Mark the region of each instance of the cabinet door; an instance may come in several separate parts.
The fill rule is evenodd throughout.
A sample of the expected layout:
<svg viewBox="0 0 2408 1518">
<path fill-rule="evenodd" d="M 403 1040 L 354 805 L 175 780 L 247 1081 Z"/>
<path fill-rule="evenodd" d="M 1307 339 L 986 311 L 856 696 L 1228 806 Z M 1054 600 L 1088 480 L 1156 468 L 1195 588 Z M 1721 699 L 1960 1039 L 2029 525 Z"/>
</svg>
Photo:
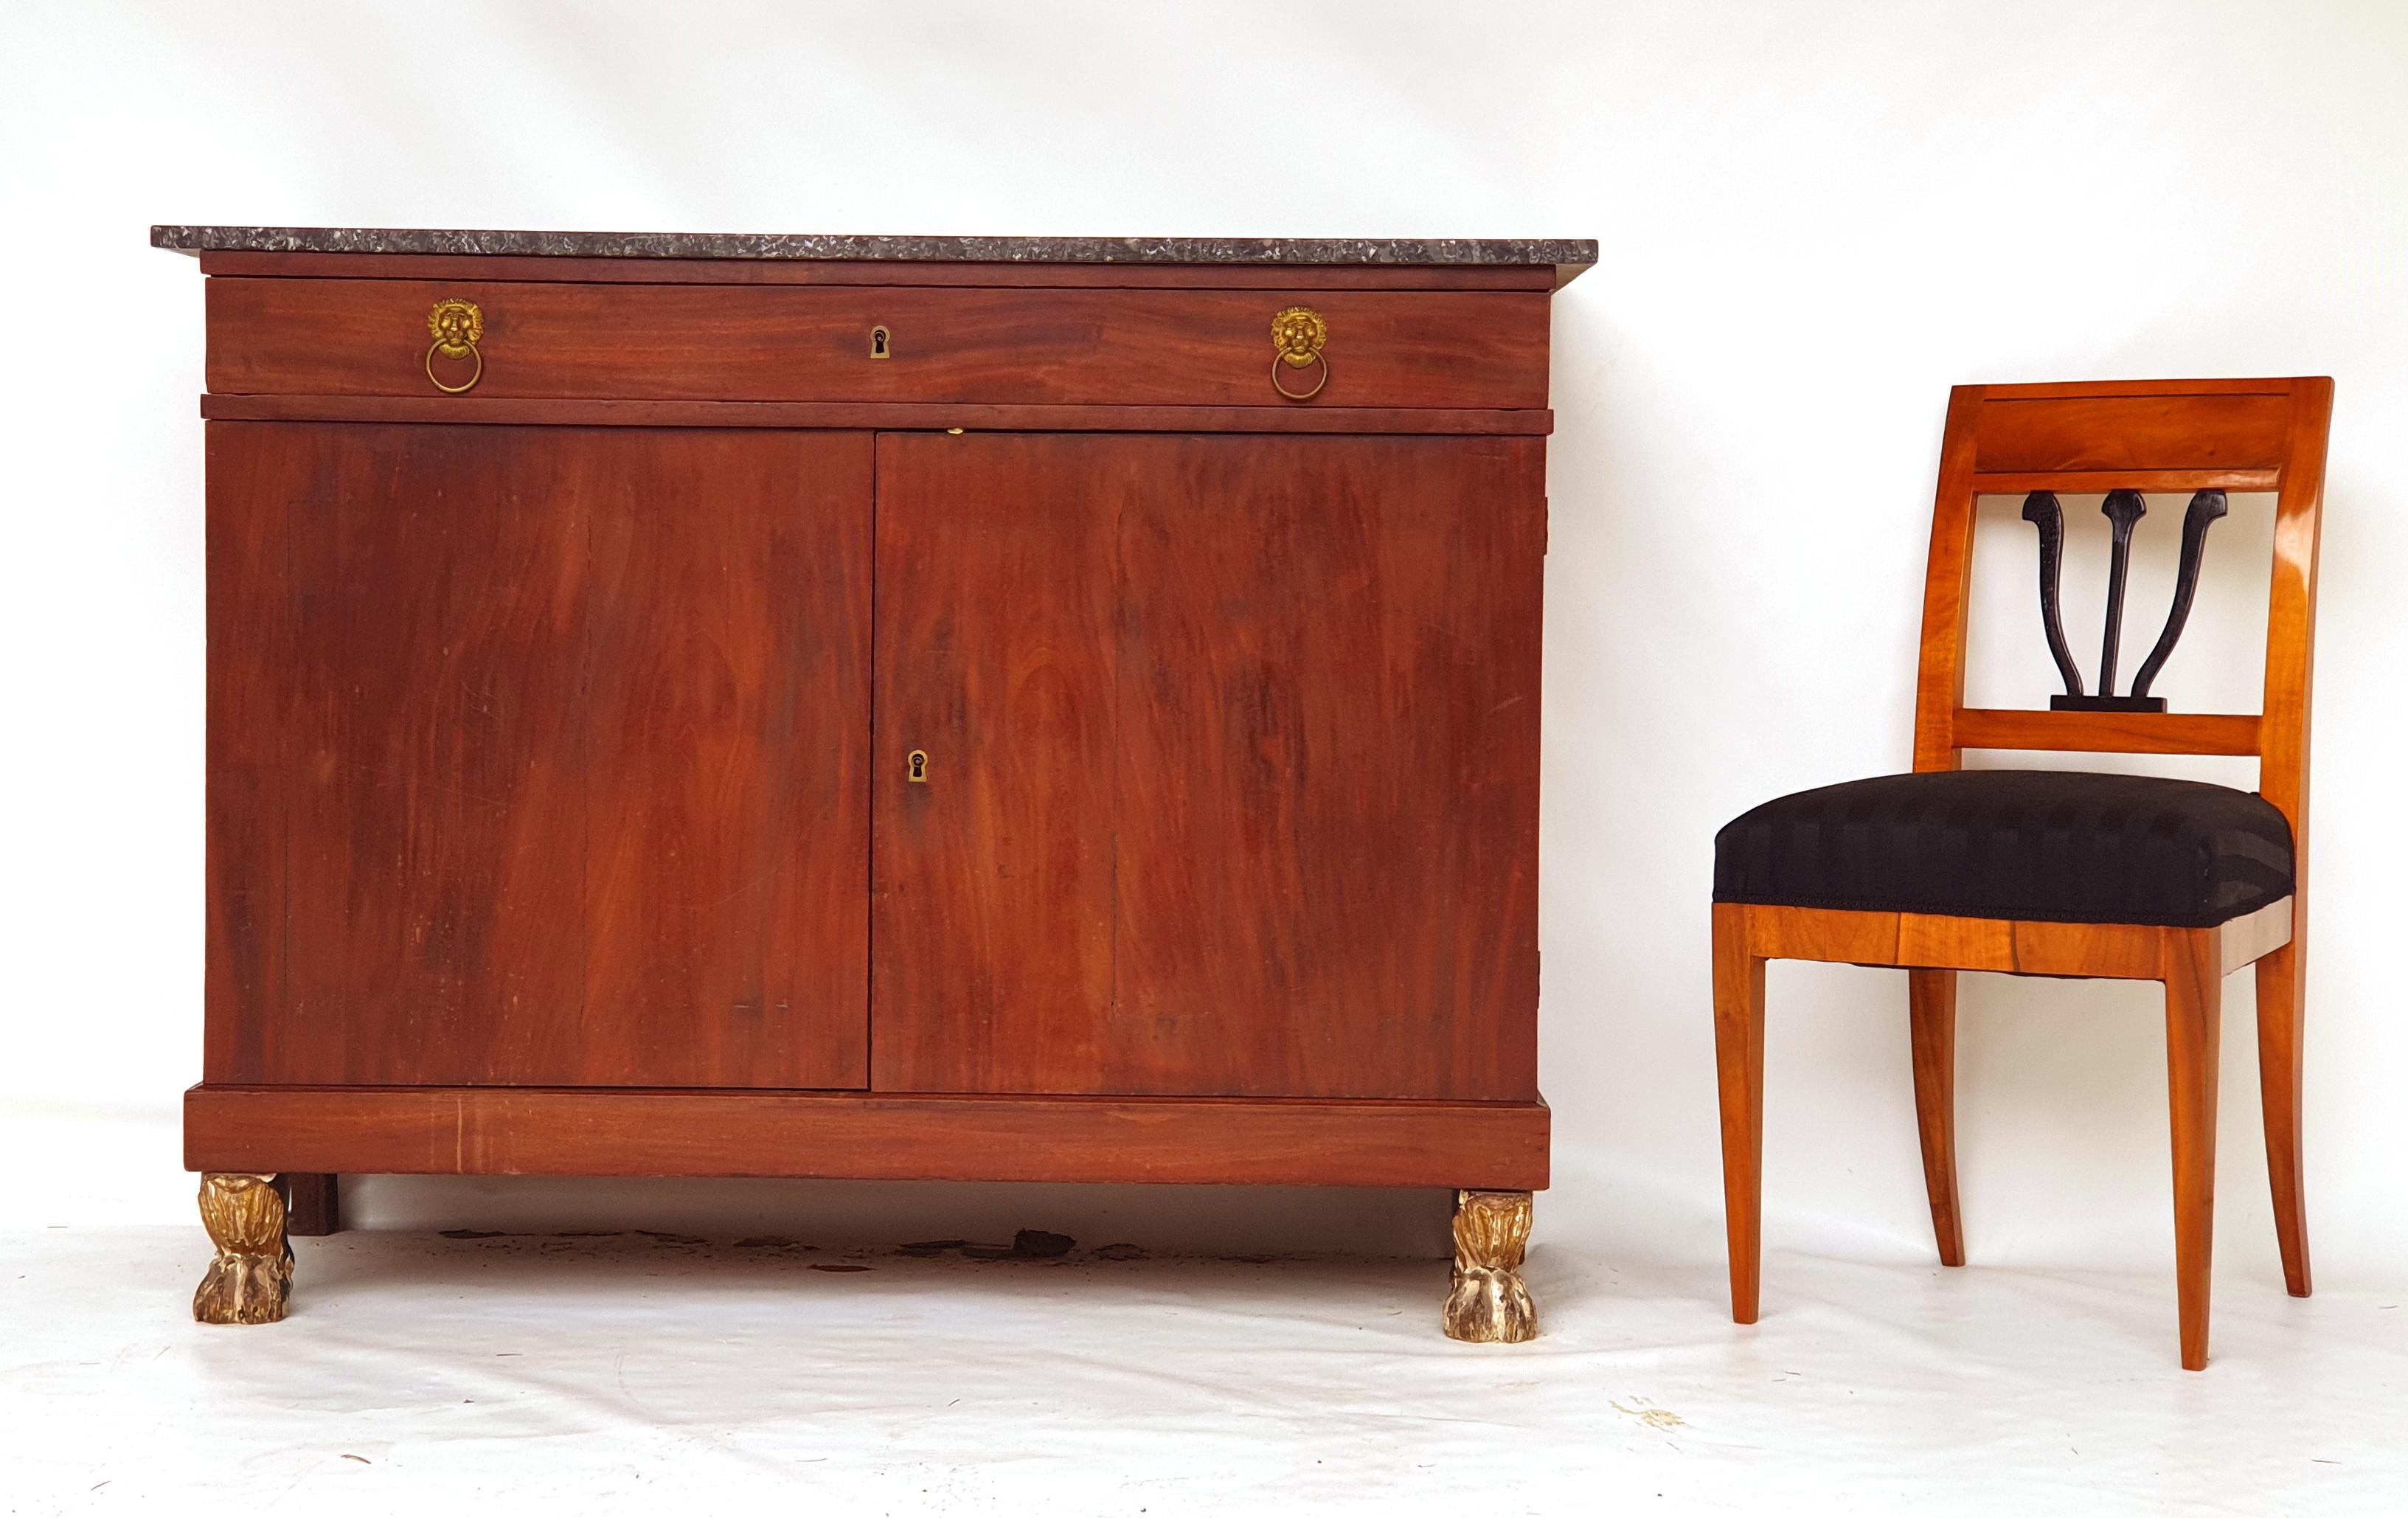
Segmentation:
<svg viewBox="0 0 2408 1518">
<path fill-rule="evenodd" d="M 1535 1093 L 1537 734 L 1544 500 L 1537 438 L 912 436 L 880 439 L 873 1085 L 898 1090 L 1529 1099 Z M 907 778 L 911 751 L 927 754 L 924 782 Z"/>
<path fill-rule="evenodd" d="M 223 423 L 210 424 L 210 1008 L 208 1078 L 213 1081 L 800 1087 L 862 1085 L 866 1077 L 867 680 L 871 440 L 864 434 Z"/>
</svg>

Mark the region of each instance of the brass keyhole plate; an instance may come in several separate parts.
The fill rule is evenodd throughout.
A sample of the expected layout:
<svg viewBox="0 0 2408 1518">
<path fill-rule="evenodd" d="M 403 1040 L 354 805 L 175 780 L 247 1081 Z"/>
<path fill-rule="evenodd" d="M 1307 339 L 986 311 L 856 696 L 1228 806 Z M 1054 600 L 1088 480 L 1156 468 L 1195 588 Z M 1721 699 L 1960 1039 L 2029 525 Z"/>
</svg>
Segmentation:
<svg viewBox="0 0 2408 1518">
<path fill-rule="evenodd" d="M 907 757 L 907 780 L 915 783 L 925 783 L 927 780 L 927 756 L 924 751 L 912 750 Z"/>
</svg>

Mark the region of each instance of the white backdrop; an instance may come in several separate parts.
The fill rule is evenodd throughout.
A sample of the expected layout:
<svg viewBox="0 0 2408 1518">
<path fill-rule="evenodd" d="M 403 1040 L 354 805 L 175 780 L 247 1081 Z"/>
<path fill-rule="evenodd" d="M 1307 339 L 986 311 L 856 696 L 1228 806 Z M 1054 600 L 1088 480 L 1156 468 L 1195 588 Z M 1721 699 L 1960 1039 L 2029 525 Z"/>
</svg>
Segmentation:
<svg viewBox="0 0 2408 1518">
<path fill-rule="evenodd" d="M 150 222 L 989 234 L 1598 236 L 1602 263 L 1557 298 L 1544 771 L 1542 1082 L 1556 1110 L 1557 1177 L 1539 1233 L 1720 1266 L 1706 937 L 1712 834 L 1730 815 L 1777 792 L 1905 766 L 1922 553 L 1946 387 L 1966 380 L 2325 373 L 2339 380 L 2321 608 L 2307 1145 L 2319 1283 L 2367 1286 L 2408 1281 L 2396 948 L 2401 562 L 2400 418 L 2408 400 L 2408 9 L 2368 4 L 1355 5 L 410 6 L 18 4 L 4 23 L 10 85 L 0 99 L 0 279 L 11 316 L 0 378 L 8 502 L 0 566 L 0 1112 L 11 1225 L 188 1221 L 177 1096 L 199 1070 L 202 652 L 201 281 L 191 261 L 145 247 Z M 1962 1167 L 1974 1263 L 2166 1267 L 2171 1256 L 2161 1026 L 2148 988 L 1969 978 L 1960 1051 Z M 1899 979 L 1869 970 L 1780 966 L 1771 976 L 1768 1238 L 1889 1261 L 1928 1258 Z M 917 1231 L 863 1189 L 452 1182 L 369 1187 L 352 1200 L 370 1223 L 570 1212 L 656 1226 L 818 1209 L 853 1229 Z M 2161 684 L 2179 709 L 2255 709 L 2264 508 L 2243 505 L 2218 532 L 2196 630 Z M 2262 1166 L 2247 977 L 2228 984 L 2219 1253 L 2225 1293 L 2279 1291 Z M 1998 702 L 2044 695 L 2050 670 L 2032 619 L 2028 531 L 2005 512 L 1985 551 L 1976 694 Z M 1212 1198 L 1227 1227 L 1360 1239 L 1427 1230 L 1431 1199 L 1263 1212 Z M 2150 517 L 2129 619 L 2135 651 L 2155 635 L 2178 509 Z M 911 1193 L 921 1210 L 1105 1207 L 1093 1199 Z M 2096 628 L 2099 537 L 2077 543 L 2069 627 Z M 1172 1227 L 1179 1199 L 1119 1197 L 1131 1227 Z"/>
</svg>

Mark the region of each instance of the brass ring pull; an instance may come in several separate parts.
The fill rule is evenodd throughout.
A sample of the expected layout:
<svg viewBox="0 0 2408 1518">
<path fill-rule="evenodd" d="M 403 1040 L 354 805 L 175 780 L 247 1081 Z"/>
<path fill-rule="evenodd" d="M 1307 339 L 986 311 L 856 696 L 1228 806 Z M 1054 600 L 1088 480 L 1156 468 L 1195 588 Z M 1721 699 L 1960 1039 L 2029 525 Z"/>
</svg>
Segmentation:
<svg viewBox="0 0 2408 1518">
<path fill-rule="evenodd" d="M 1316 395 L 1326 384 L 1328 377 L 1328 365 L 1326 358 L 1316 354 L 1311 362 L 1319 364 L 1320 372 L 1312 388 L 1302 392 L 1292 392 L 1282 383 L 1281 371 L 1283 364 L 1288 362 L 1283 355 L 1273 359 L 1270 373 L 1273 387 L 1282 396 L 1292 401 L 1306 401 Z"/>
<path fill-rule="evenodd" d="M 433 364 L 437 353 L 444 351 L 444 344 L 439 340 L 429 347 L 425 360 L 426 376 L 438 390 L 451 394 L 462 394 L 473 388 L 481 378 L 482 362 L 480 352 L 473 346 L 466 348 L 466 354 L 474 359 L 475 366 L 469 379 L 457 386 L 447 384 L 435 374 Z"/>
<path fill-rule="evenodd" d="M 1276 351 L 1269 373 L 1274 391 L 1290 401 L 1307 401 L 1319 394 L 1329 379 L 1329 365 L 1323 351 L 1327 337 L 1327 325 L 1319 313 L 1306 307 L 1294 307 L 1280 311 L 1271 322 L 1271 333 Z M 1309 368 L 1318 365 L 1320 373 L 1311 389 L 1299 392 L 1288 389 L 1282 381 L 1282 367 Z"/>
<path fill-rule="evenodd" d="M 482 335 L 481 312 L 475 304 L 460 298 L 446 298 L 436 302 L 426 322 L 434 340 L 425 355 L 424 367 L 429 381 L 447 395 L 462 394 L 475 387 L 482 376 L 482 357 L 478 346 Z M 433 365 L 437 354 L 452 359 L 472 358 L 475 364 L 470 377 L 461 385 L 449 385 L 437 376 Z"/>
</svg>

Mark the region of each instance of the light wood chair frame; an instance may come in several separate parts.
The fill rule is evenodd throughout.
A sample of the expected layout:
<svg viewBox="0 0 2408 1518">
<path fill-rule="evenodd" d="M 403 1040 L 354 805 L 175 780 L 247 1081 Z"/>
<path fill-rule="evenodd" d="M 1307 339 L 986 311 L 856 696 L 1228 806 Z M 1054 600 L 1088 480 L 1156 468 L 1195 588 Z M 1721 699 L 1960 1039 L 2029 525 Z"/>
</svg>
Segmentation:
<svg viewBox="0 0 2408 1518">
<path fill-rule="evenodd" d="M 2075 924 L 1725 903 L 1713 907 L 1713 981 L 1733 1319 L 1746 1325 L 1758 1319 L 1766 961 L 1795 959 L 1906 967 L 1913 1076 L 1927 1189 L 1941 1260 L 1964 1263 L 1953 1129 L 1957 971 L 2160 981 L 2165 995 L 2181 1363 L 2195 1371 L 2207 1364 L 2221 982 L 2233 970 L 2255 965 L 2263 1127 L 2286 1286 L 2297 1297 L 2312 1291 L 2301 1173 L 2301 1109 L 2308 851 L 2308 755 L 2317 550 L 2333 383 L 2327 378 L 1960 387 L 1951 393 L 1939 474 L 1921 638 L 1914 738 L 1916 771 L 1958 769 L 1967 749 L 2258 756 L 2260 793 L 2289 820 L 2296 852 L 2294 894 L 2256 912 L 2211 928 Z M 2276 493 L 2262 712 L 2253 715 L 1968 709 L 1964 704 L 1967 610 L 1977 497 L 2032 492 L 2102 493 L 2118 489 Z"/>
</svg>

